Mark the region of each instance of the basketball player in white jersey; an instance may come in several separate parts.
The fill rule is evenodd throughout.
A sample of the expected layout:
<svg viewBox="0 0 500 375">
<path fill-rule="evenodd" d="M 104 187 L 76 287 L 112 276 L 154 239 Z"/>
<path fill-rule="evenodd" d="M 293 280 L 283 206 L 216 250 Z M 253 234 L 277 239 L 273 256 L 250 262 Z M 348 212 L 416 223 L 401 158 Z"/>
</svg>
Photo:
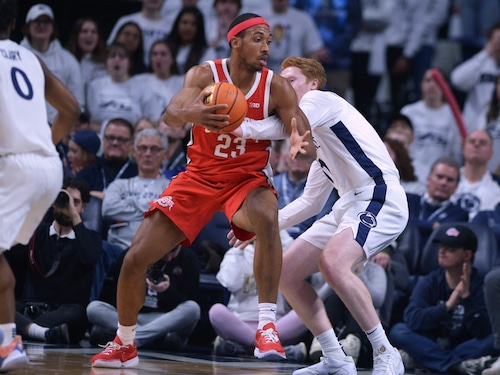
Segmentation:
<svg viewBox="0 0 500 375">
<path fill-rule="evenodd" d="M 346 356 L 333 330 L 321 300 L 306 279 L 315 272 L 321 271 L 325 279 L 342 299 L 367 335 L 373 347 L 374 365 L 372 375 L 400 375 L 405 372 L 399 351 L 391 345 L 381 324 L 366 286 L 354 272 L 372 256 L 380 251 L 396 239 L 406 226 L 408 218 L 408 206 L 405 193 L 399 182 L 399 174 L 385 146 L 373 128 L 357 110 L 341 97 L 331 92 L 319 91 L 325 86 L 326 76 L 322 65 L 313 59 L 291 57 L 284 60 L 281 75 L 287 79 L 295 90 L 302 110 L 308 117 L 317 151 L 317 157 L 310 170 L 303 195 L 279 211 L 280 229 L 292 226 L 320 212 L 328 197 L 333 185 L 338 191 L 340 197 L 333 206 L 330 213 L 317 221 L 306 231 L 294 241 L 284 254 L 280 288 L 293 308 L 322 345 L 323 356 L 320 363 L 295 371 L 293 375 L 356 374 L 356 368 L 351 357 Z M 285 135 L 280 120 L 275 118 L 274 123 L 268 119 L 259 121 L 247 121 L 235 132 L 246 138 L 282 139 Z"/>
<path fill-rule="evenodd" d="M 55 199 L 62 186 L 63 173 L 62 164 L 54 145 L 60 141 L 71 129 L 79 114 L 79 106 L 74 97 L 58 79 L 30 52 L 9 39 L 10 33 L 14 27 L 17 10 L 16 0 L 0 0 L 0 229 L 0 372 L 6 372 L 29 363 L 20 338 L 16 336 L 15 315 L 15 298 L 14 294 L 15 278 L 3 253 L 17 243 L 26 244 L 48 209 Z M 45 99 L 59 111 L 51 128 L 47 120 Z"/>
</svg>

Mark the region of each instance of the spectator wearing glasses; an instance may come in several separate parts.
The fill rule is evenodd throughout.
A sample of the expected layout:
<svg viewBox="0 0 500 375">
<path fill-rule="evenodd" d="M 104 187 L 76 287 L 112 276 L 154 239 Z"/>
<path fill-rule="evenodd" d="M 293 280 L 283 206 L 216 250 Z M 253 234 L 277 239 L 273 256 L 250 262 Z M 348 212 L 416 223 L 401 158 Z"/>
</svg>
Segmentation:
<svg viewBox="0 0 500 375">
<path fill-rule="evenodd" d="M 105 219 L 112 223 L 108 231 L 108 242 L 118 245 L 124 250 L 128 248 L 144 216 L 144 212 L 149 209 L 149 203 L 157 198 L 163 191 L 170 181 L 160 172 L 162 163 L 168 146 L 168 141 L 165 135 L 157 129 L 148 128 L 139 132 L 135 139 L 133 154 L 137 162 L 138 175 L 134 177 L 118 179 L 112 182 L 107 189 L 103 200 L 102 213 Z"/>
<path fill-rule="evenodd" d="M 132 148 L 133 130 L 133 125 L 127 120 L 120 118 L 114 118 L 107 123 L 103 133 L 103 155 L 97 158 L 96 163 L 83 169 L 77 173 L 77 177 L 87 181 L 90 187 L 90 194 L 101 199 L 104 197 L 104 191 L 113 180 L 120 178 L 129 178 L 137 175 L 137 165 L 131 162 L 129 158 L 129 154 Z"/>
</svg>

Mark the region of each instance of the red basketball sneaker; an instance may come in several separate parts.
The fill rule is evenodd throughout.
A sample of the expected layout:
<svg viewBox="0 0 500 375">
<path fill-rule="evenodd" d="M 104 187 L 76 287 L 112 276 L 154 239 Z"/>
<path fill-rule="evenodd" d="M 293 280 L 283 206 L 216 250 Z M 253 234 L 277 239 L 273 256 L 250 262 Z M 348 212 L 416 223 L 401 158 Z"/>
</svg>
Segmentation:
<svg viewBox="0 0 500 375">
<path fill-rule="evenodd" d="M 92 366 L 97 367 L 116 368 L 127 367 L 134 367 L 138 365 L 139 359 L 136 347 L 136 344 L 124 346 L 117 335 L 113 341 L 107 343 L 102 352 L 97 354 L 92 357 Z"/>
<path fill-rule="evenodd" d="M 272 361 L 275 360 L 281 360 L 286 359 L 286 355 L 284 350 L 280 342 L 278 333 L 276 330 L 274 323 L 270 322 L 261 329 L 257 330 L 255 342 L 255 346 L 254 355 L 258 358 Z"/>
</svg>

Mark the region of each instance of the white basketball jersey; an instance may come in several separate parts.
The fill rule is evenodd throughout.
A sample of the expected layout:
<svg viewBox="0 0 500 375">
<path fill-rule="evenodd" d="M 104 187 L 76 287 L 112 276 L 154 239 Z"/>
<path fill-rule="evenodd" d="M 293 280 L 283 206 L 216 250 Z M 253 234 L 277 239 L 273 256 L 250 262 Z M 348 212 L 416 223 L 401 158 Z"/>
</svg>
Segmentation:
<svg viewBox="0 0 500 375">
<path fill-rule="evenodd" d="M 40 63 L 34 54 L 11 40 L 0 40 L 0 155 L 27 153 L 37 153 L 43 155 L 58 155 L 52 142 L 51 135 L 51 130 L 47 120 L 45 96 L 45 77 Z"/>
<path fill-rule="evenodd" d="M 341 97 L 331 92 L 313 90 L 306 93 L 301 99 L 300 106 L 308 118 L 311 125 L 314 141 L 317 147 L 317 159 L 325 174 L 334 184 L 338 191 L 340 196 L 351 190 L 361 187 L 384 183 L 388 181 L 399 181 L 399 174 L 385 146 L 376 131 L 356 109 Z"/>
</svg>

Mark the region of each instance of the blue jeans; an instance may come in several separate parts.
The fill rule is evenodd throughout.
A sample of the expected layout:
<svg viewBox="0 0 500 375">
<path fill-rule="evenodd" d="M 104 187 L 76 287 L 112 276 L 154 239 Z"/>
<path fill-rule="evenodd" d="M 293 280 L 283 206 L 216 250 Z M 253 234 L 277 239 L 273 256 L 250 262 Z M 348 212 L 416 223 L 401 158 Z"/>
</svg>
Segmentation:
<svg viewBox="0 0 500 375">
<path fill-rule="evenodd" d="M 422 334 L 417 333 L 412 330 L 404 323 L 396 323 L 390 331 L 390 341 L 397 347 L 405 351 L 420 365 L 432 370 L 445 373 L 453 365 L 468 359 L 478 358 L 488 355 L 495 355 L 496 351 L 493 346 L 493 335 L 491 334 L 483 339 L 471 339 L 463 342 L 455 347 L 448 349 L 441 348 L 436 341 Z"/>
</svg>

